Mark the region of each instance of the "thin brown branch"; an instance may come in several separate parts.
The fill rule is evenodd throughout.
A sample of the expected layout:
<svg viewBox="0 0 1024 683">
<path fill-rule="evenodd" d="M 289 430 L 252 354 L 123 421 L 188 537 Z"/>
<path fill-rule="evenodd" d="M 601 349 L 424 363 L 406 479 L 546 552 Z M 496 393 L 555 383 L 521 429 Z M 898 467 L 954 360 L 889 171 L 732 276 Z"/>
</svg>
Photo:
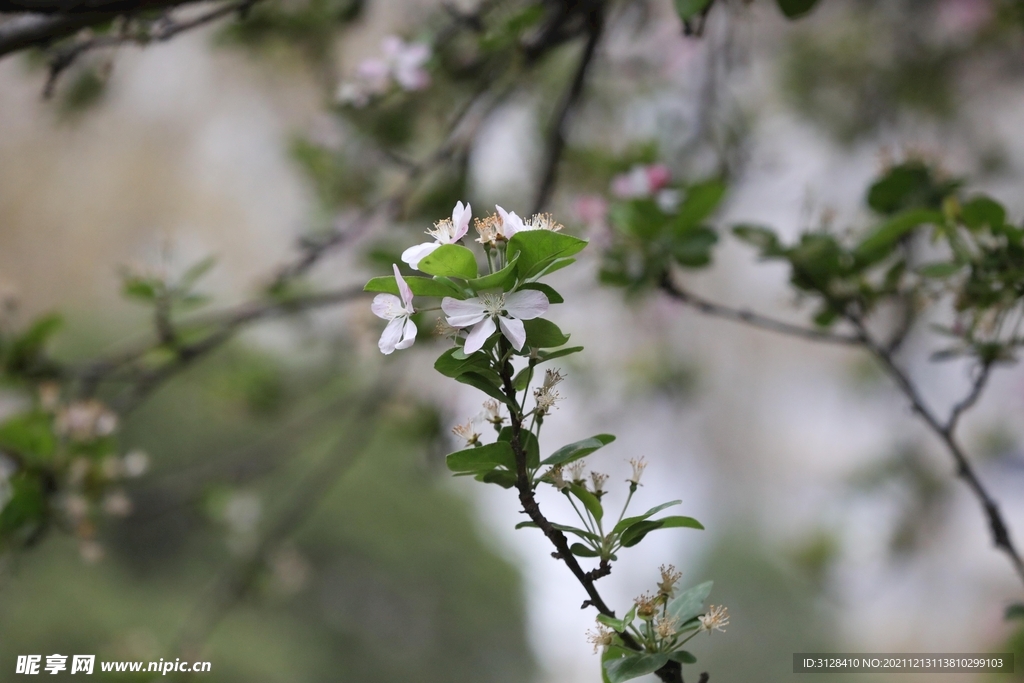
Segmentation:
<svg viewBox="0 0 1024 683">
<path fill-rule="evenodd" d="M 565 93 L 552 123 L 545 146 L 546 153 L 541 179 L 531 213 L 539 213 L 548 202 L 556 184 L 558 168 L 566 145 L 568 125 L 572 114 L 579 105 L 588 71 L 592 63 L 602 34 L 604 22 L 604 10 L 602 1 L 590 2 L 590 9 L 586 13 L 586 33 L 587 39 L 574 74 Z"/>
<path fill-rule="evenodd" d="M 154 369 L 141 369 L 136 366 L 148 353 L 162 345 L 160 340 L 141 344 L 137 347 L 91 363 L 70 373 L 81 382 L 81 394 L 92 395 L 102 381 L 121 379 L 133 385 L 117 407 L 123 411 L 129 411 L 163 382 L 224 344 L 243 328 L 258 321 L 277 316 L 288 315 L 348 303 L 364 296 L 361 288 L 349 287 L 335 291 L 313 294 L 277 301 L 263 301 L 251 302 L 223 311 L 195 316 L 178 325 L 178 330 L 192 330 L 210 327 L 215 328 L 198 341 L 169 347 L 175 354 L 173 359 Z"/>
<path fill-rule="evenodd" d="M 944 430 L 952 434 L 955 430 L 959 420 L 963 413 L 975 405 L 983 392 L 986 386 L 992 370 L 994 363 L 990 361 L 984 361 L 978 367 L 978 374 L 973 380 L 971 389 L 967 396 L 959 402 L 952 408 L 949 416 L 944 426 Z"/>
<path fill-rule="evenodd" d="M 1007 525 L 996 502 L 981 481 L 955 436 L 956 418 L 976 401 L 984 386 L 989 371 L 983 371 L 967 399 L 959 405 L 947 423 L 942 423 L 933 411 L 928 408 L 916 387 L 909 377 L 896 363 L 892 355 L 886 348 L 875 341 L 859 318 L 851 315 L 848 319 L 858 331 L 864 347 L 872 354 L 909 400 L 913 411 L 918 414 L 928 427 L 943 443 L 954 460 L 958 477 L 963 479 L 979 502 L 988 522 L 994 546 L 1007 555 L 1019 577 L 1024 581 L 1024 561 L 1014 544 Z"/>
<path fill-rule="evenodd" d="M 773 332 L 801 338 L 812 341 L 842 345 L 855 346 L 862 343 L 858 335 L 845 335 L 822 331 L 782 321 L 744 309 L 735 308 L 712 302 L 688 291 L 676 284 L 669 273 L 665 273 L 660 283 L 660 288 L 673 299 L 704 314 L 737 322 Z"/>
<path fill-rule="evenodd" d="M 222 5 L 214 9 L 187 20 L 178 20 L 171 16 L 167 15 L 155 21 L 131 28 L 125 25 L 124 30 L 113 33 L 83 38 L 54 50 L 49 63 L 49 74 L 44 90 L 44 97 L 49 98 L 53 94 L 58 78 L 85 53 L 95 50 L 129 44 L 144 46 L 150 43 L 167 41 L 181 33 L 206 25 L 233 14 L 243 15 L 260 0 L 241 0 Z"/>
</svg>

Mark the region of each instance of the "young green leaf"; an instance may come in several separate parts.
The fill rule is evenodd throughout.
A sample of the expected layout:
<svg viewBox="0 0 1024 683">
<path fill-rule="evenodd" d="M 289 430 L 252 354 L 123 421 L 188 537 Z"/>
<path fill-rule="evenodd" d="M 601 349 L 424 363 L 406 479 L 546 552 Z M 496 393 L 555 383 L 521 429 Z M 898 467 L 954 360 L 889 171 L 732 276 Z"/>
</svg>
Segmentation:
<svg viewBox="0 0 1024 683">
<path fill-rule="evenodd" d="M 703 606 L 713 587 L 713 582 L 709 581 L 691 588 L 671 600 L 667 606 L 667 612 L 681 624 L 685 623 L 703 612 Z"/>
<path fill-rule="evenodd" d="M 698 521 L 690 517 L 678 516 L 671 516 L 661 519 L 636 522 L 625 529 L 620 536 L 620 542 L 623 547 L 632 547 L 639 543 L 649 532 L 664 528 L 691 528 L 704 530 L 704 528 Z"/>
<path fill-rule="evenodd" d="M 854 249 L 854 255 L 863 262 L 872 263 L 887 256 L 898 240 L 920 225 L 929 224 L 941 224 L 943 217 L 940 212 L 923 209 L 913 209 L 899 214 L 890 219 L 868 234 Z"/>
<path fill-rule="evenodd" d="M 527 467 L 534 469 L 539 466 L 539 444 L 536 436 L 531 432 L 524 429 L 519 432 L 520 443 L 526 454 L 527 458 Z M 511 442 L 512 434 L 512 427 L 503 427 L 497 439 L 504 442 Z"/>
<path fill-rule="evenodd" d="M 527 344 L 532 348 L 549 348 L 562 346 L 568 342 L 570 335 L 565 334 L 552 322 L 542 317 L 522 321 L 525 328 Z"/>
<path fill-rule="evenodd" d="M 447 244 L 441 246 L 420 261 L 418 265 L 419 270 L 431 275 L 447 277 L 455 277 L 467 280 L 477 279 L 477 265 L 476 258 L 472 251 L 462 246 L 453 244 Z"/>
<path fill-rule="evenodd" d="M 550 351 L 538 351 L 539 362 L 544 362 L 577 353 L 585 349 L 581 346 L 571 347 Z"/>
<path fill-rule="evenodd" d="M 470 371 L 461 374 L 455 378 L 458 381 L 478 389 L 490 396 L 508 405 L 510 409 L 518 412 L 519 408 L 517 404 L 503 393 L 494 382 L 492 378 L 474 371 Z"/>
<path fill-rule="evenodd" d="M 777 0 L 780 8 L 783 13 L 787 18 L 792 19 L 798 18 L 807 14 L 814 8 L 818 0 Z"/>
<path fill-rule="evenodd" d="M 518 260 L 518 255 L 515 255 L 505 267 L 494 273 L 468 281 L 467 285 L 475 291 L 479 291 L 489 289 L 501 288 L 507 290 L 511 285 L 515 283 L 516 275 L 516 264 Z"/>
<path fill-rule="evenodd" d="M 570 551 L 575 555 L 581 557 L 591 558 L 600 556 L 600 552 L 580 543 L 573 543 L 570 547 Z"/>
<path fill-rule="evenodd" d="M 556 260 L 574 255 L 586 247 L 587 242 L 573 236 L 547 230 L 518 231 L 509 241 L 507 251 L 510 259 L 518 254 L 518 270 L 522 278 L 529 278 L 539 272 L 547 265 Z"/>
<path fill-rule="evenodd" d="M 669 507 L 676 505 L 681 504 L 682 500 L 675 500 L 657 506 L 640 515 L 622 519 L 614 528 L 612 532 L 614 534 L 620 533 L 633 524 L 647 519 L 658 512 Z"/>
<path fill-rule="evenodd" d="M 553 465 L 564 464 L 575 461 L 588 455 L 608 444 L 613 442 L 616 437 L 609 434 L 600 434 L 565 446 L 559 449 L 549 457 L 542 461 L 542 465 Z"/>
<path fill-rule="evenodd" d="M 598 498 L 581 486 L 576 484 L 571 484 L 568 489 L 570 493 L 580 500 L 593 517 L 599 521 L 603 516 L 603 508 Z"/>
<path fill-rule="evenodd" d="M 625 657 L 604 662 L 604 668 L 610 683 L 619 683 L 655 672 L 667 663 L 670 658 L 667 654 L 660 653 L 656 654 L 643 654 L 629 655 Z"/>
<path fill-rule="evenodd" d="M 511 470 L 515 468 L 514 454 L 508 443 L 499 441 L 494 443 L 478 447 L 466 449 L 449 454 L 446 458 L 446 462 L 449 469 L 454 472 L 484 472 L 489 471 L 501 465 Z"/>
<path fill-rule="evenodd" d="M 692 186 L 687 189 L 685 198 L 681 205 L 674 221 L 674 230 L 678 232 L 689 230 L 710 216 L 718 207 L 726 192 L 726 186 L 718 180 L 709 180 Z"/>
<path fill-rule="evenodd" d="M 713 0 L 675 0 L 675 8 L 681 20 L 685 21 L 689 20 L 703 12 Z"/>
<path fill-rule="evenodd" d="M 465 298 L 465 294 L 449 281 L 440 279 L 429 278 L 418 276 L 405 276 L 405 280 L 413 294 L 419 296 Z M 393 275 L 372 278 L 364 287 L 364 291 L 371 292 L 379 292 L 400 295 L 395 277 Z"/>
</svg>

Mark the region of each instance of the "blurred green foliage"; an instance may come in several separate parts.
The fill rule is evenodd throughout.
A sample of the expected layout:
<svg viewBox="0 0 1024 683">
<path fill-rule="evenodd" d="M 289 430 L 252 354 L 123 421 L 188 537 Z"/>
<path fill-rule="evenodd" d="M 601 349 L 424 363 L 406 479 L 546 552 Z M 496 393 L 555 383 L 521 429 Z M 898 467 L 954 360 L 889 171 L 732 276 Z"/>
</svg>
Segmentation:
<svg viewBox="0 0 1024 683">
<path fill-rule="evenodd" d="M 227 683 L 318 681 L 529 681 L 534 669 L 524 638 L 520 582 L 514 570 L 481 540 L 468 503 L 436 484 L 430 461 L 424 459 L 423 444 L 437 437 L 437 418 L 407 399 L 392 399 L 374 422 L 351 424 L 344 419 L 362 391 L 343 366 L 291 367 L 287 374 L 267 356 L 233 348 L 171 383 L 124 422 L 120 441 L 151 453 L 155 472 L 126 486 L 136 509 L 125 521 L 103 524 L 99 537 L 107 558 L 85 567 L 69 538 L 61 536 L 31 552 L 7 556 L 0 607 L 8 617 L 0 628 L 0 661 L 13 663 L 15 655 L 35 652 L 98 655 L 98 660 L 154 660 L 182 655 L 174 649 L 192 620 L 220 596 L 209 592 L 213 578 L 248 558 L 231 550 L 230 529 L 205 517 L 204 502 L 212 493 L 255 495 L 257 535 L 272 525 L 277 514 L 299 500 L 294 484 L 326 458 L 354 458 L 325 499 L 308 501 L 312 513 L 287 542 L 259 561 L 256 579 L 212 635 L 201 659 L 212 661 L 213 679 Z M 38 491 L 15 480 L 16 494 L 46 506 Z M 365 453 L 345 453 L 359 431 L 371 439 Z M 96 680 L 149 680 L 147 676 L 99 673 Z"/>
</svg>

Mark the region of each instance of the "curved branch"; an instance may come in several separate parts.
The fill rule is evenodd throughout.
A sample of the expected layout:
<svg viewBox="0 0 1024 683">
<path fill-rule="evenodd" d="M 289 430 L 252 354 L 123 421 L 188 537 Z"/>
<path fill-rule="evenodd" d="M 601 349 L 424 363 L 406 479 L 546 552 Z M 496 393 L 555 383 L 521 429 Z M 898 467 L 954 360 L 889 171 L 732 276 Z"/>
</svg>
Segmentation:
<svg viewBox="0 0 1024 683">
<path fill-rule="evenodd" d="M 862 341 L 860 335 L 844 335 L 827 332 L 789 323 L 744 309 L 739 309 L 712 302 L 681 288 L 673 280 L 667 271 L 661 279 L 660 286 L 661 290 L 680 303 L 687 305 L 706 315 L 730 320 L 773 332 L 801 338 L 812 341 L 851 346 L 861 345 Z"/>
<path fill-rule="evenodd" d="M 976 401 L 981 392 L 989 373 L 988 368 L 984 368 L 967 399 L 956 406 L 948 422 L 944 424 L 926 405 L 916 387 L 905 372 L 899 368 L 890 352 L 873 339 L 860 319 L 852 315 L 846 317 L 858 330 L 864 347 L 872 354 L 909 400 L 912 408 L 943 443 L 954 460 L 958 476 L 964 480 L 981 505 L 988 522 L 994 546 L 1007 555 L 1019 577 L 1024 581 L 1024 562 L 1010 535 L 1008 527 L 996 502 L 981 481 L 955 436 L 956 420 L 962 412 Z"/>
</svg>

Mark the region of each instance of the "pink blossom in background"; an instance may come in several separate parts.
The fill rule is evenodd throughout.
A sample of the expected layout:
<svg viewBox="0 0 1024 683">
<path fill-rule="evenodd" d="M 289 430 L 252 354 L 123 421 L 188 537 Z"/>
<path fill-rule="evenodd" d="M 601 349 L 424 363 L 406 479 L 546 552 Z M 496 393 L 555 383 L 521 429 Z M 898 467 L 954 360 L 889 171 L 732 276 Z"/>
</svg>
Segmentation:
<svg viewBox="0 0 1024 683">
<path fill-rule="evenodd" d="M 392 35 L 384 38 L 382 42 L 382 49 L 394 79 L 403 90 L 410 91 L 422 90 L 430 85 L 430 76 L 423 67 L 431 56 L 431 48 L 423 43 L 407 43 L 397 36 Z"/>
<path fill-rule="evenodd" d="M 573 202 L 572 207 L 572 214 L 574 218 L 592 228 L 600 226 L 604 224 L 606 220 L 608 209 L 608 202 L 603 196 L 595 194 L 578 196 Z"/>
<path fill-rule="evenodd" d="M 430 76 L 424 67 L 431 57 L 431 48 L 427 45 L 419 43 L 408 43 L 393 34 L 382 39 L 381 48 L 383 58 L 369 58 L 360 62 L 355 71 L 353 78 L 340 84 L 336 96 L 337 102 L 357 107 L 367 106 L 372 97 L 384 94 L 395 84 L 404 91 L 416 91 L 424 89 L 430 85 Z"/>
<path fill-rule="evenodd" d="M 938 7 L 936 20 L 940 31 L 943 35 L 950 37 L 972 37 L 981 29 L 993 19 L 994 11 L 991 0 L 942 0 Z"/>
<path fill-rule="evenodd" d="M 611 183 L 611 193 L 618 198 L 627 199 L 650 198 L 667 185 L 670 179 L 670 170 L 663 164 L 654 164 L 650 165 L 634 165 L 629 172 L 614 176 Z"/>
</svg>

